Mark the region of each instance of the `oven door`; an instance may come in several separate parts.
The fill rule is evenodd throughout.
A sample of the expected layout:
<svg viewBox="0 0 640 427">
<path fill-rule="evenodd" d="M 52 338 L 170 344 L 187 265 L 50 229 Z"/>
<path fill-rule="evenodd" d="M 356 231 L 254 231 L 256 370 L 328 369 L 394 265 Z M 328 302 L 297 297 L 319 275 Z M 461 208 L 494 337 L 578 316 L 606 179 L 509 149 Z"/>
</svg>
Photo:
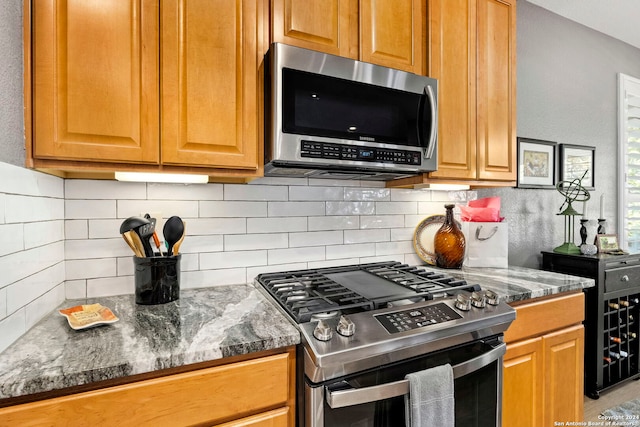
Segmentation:
<svg viewBox="0 0 640 427">
<path fill-rule="evenodd" d="M 405 397 L 409 392 L 409 385 L 404 375 L 448 363 L 454 368 L 455 420 L 457 427 L 501 427 L 502 377 L 502 358 L 506 350 L 506 345 L 496 338 L 490 341 L 484 340 L 426 355 L 320 384 L 305 383 L 305 426 L 310 427 L 392 427 L 405 425 Z"/>
</svg>

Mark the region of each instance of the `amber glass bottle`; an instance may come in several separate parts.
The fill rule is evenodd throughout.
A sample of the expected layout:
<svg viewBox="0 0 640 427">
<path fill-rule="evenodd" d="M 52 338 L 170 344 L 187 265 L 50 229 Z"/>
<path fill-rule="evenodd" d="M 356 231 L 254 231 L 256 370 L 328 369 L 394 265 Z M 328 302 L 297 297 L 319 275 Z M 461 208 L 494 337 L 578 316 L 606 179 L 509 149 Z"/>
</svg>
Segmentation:
<svg viewBox="0 0 640 427">
<path fill-rule="evenodd" d="M 455 221 L 453 214 L 454 204 L 445 204 L 446 214 L 444 223 L 436 233 L 434 237 L 434 250 L 436 258 L 436 266 L 444 268 L 461 268 L 463 263 L 466 244 L 465 237 Z"/>
</svg>

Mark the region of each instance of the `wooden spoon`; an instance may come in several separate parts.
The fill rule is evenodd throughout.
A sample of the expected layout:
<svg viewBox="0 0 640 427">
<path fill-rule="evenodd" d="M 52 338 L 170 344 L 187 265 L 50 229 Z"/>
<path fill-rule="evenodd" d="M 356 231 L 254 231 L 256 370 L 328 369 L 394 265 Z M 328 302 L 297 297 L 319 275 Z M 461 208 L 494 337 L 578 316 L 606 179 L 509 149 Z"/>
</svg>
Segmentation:
<svg viewBox="0 0 640 427">
<path fill-rule="evenodd" d="M 183 221 L 183 233 L 179 240 L 177 241 L 173 247 L 173 254 L 174 256 L 179 254 L 179 249 L 184 239 L 186 232 L 186 221 Z"/>
<path fill-rule="evenodd" d="M 139 235 L 132 230 L 130 230 L 123 233 L 123 237 L 127 243 L 132 249 L 137 257 L 145 257 L 144 247 L 140 238 Z"/>
</svg>

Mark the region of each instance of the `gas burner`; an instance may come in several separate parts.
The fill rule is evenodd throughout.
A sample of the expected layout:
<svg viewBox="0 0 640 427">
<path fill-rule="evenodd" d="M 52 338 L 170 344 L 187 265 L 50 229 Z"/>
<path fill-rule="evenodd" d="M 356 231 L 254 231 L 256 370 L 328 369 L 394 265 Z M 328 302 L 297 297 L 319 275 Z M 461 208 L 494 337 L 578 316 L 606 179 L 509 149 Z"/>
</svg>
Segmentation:
<svg viewBox="0 0 640 427">
<path fill-rule="evenodd" d="M 310 320 L 311 322 L 323 320 L 327 320 L 337 318 L 341 315 L 341 311 L 335 310 L 337 311 L 331 311 L 316 313 L 312 314 Z"/>
</svg>

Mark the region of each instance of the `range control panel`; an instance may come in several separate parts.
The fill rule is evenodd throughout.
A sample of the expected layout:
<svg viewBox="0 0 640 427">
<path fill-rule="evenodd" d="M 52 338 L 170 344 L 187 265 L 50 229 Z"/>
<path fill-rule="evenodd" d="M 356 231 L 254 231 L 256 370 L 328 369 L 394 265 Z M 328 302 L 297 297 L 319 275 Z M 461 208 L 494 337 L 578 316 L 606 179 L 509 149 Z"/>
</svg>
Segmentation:
<svg viewBox="0 0 640 427">
<path fill-rule="evenodd" d="M 379 315 L 374 316 L 385 328 L 390 333 L 396 333 L 436 324 L 448 321 L 463 318 L 461 316 L 444 303 L 429 305 L 429 306 Z"/>
<path fill-rule="evenodd" d="M 413 165 L 421 166 L 421 156 L 419 152 L 415 151 L 400 150 L 383 148 L 364 147 L 360 146 L 312 141 L 303 140 L 301 143 L 301 157 L 342 160 L 363 161 L 382 163 L 387 163 Z"/>
</svg>

